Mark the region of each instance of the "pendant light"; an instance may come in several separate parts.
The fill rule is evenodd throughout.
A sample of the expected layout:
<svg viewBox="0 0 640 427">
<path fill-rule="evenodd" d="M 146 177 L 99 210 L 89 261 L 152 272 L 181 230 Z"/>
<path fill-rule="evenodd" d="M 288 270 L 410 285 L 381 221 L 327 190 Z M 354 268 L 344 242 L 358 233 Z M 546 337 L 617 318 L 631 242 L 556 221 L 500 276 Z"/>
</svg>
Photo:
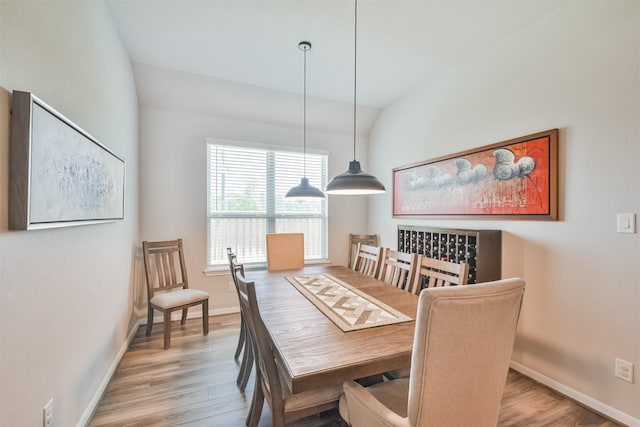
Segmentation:
<svg viewBox="0 0 640 427">
<path fill-rule="evenodd" d="M 291 188 L 286 194 L 284 198 L 295 199 L 322 198 L 325 197 L 322 191 L 317 188 L 310 185 L 307 177 L 306 176 L 306 57 L 307 53 L 311 48 L 311 43 L 307 41 L 301 41 L 298 45 L 299 49 L 304 52 L 304 73 L 303 118 L 303 176 L 299 185 Z"/>
<path fill-rule="evenodd" d="M 353 120 L 354 124 L 353 135 L 353 159 L 350 163 L 347 171 L 334 177 L 328 184 L 325 191 L 326 194 L 345 195 L 363 195 L 384 193 L 386 191 L 384 185 L 374 176 L 366 173 L 361 170 L 360 162 L 356 160 L 356 128 L 357 94 L 357 0 L 355 0 L 354 24 L 354 85 Z"/>
</svg>

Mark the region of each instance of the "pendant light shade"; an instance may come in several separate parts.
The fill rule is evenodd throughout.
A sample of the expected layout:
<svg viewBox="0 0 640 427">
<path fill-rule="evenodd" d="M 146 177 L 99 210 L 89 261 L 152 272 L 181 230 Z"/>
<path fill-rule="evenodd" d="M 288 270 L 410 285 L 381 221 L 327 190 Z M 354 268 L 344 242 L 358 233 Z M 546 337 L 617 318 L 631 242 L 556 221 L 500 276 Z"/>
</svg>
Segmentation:
<svg viewBox="0 0 640 427">
<path fill-rule="evenodd" d="M 349 163 L 349 169 L 345 172 L 334 177 L 327 186 L 326 191 L 328 194 L 343 195 L 364 195 L 384 193 L 386 191 L 384 185 L 374 176 L 362 171 L 359 161 L 354 160 Z"/>
<path fill-rule="evenodd" d="M 356 129 L 357 107 L 357 0 L 355 0 L 354 24 L 354 77 L 353 128 L 353 161 L 349 162 L 349 167 L 347 171 L 332 178 L 325 190 L 325 194 L 346 195 L 364 195 L 384 193 L 386 191 L 384 185 L 374 176 L 366 173 L 361 170 L 360 162 L 356 160 Z"/>
<path fill-rule="evenodd" d="M 317 188 L 310 185 L 307 177 L 306 176 L 306 55 L 307 51 L 311 49 L 311 43 L 307 41 L 301 41 L 298 46 L 304 53 L 304 84 L 303 107 L 303 153 L 304 175 L 299 185 L 291 188 L 286 194 L 285 198 L 305 199 L 314 198 L 323 198 L 325 197 L 323 192 Z"/>
<path fill-rule="evenodd" d="M 323 198 L 325 197 L 323 192 L 317 188 L 310 185 L 307 177 L 302 177 L 299 185 L 291 188 L 284 197 L 289 198 Z"/>
</svg>

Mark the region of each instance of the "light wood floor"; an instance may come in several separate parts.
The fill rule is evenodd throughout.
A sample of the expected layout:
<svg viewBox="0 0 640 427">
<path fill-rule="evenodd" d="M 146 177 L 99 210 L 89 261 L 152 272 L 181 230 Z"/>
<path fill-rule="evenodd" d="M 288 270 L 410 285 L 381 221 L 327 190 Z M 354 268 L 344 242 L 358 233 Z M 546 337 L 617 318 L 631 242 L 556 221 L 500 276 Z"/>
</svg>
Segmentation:
<svg viewBox="0 0 640 427">
<path fill-rule="evenodd" d="M 239 328 L 239 314 L 210 317 L 210 335 L 202 336 L 201 319 L 190 319 L 184 327 L 174 321 L 170 350 L 163 350 L 162 325 L 155 325 L 151 337 L 144 337 L 144 327 L 140 328 L 112 378 L 90 423 L 90 427 L 107 426 L 243 426 L 253 391 L 253 378 L 244 393 L 240 393 L 235 383 L 239 366 L 233 359 Z M 499 426 L 618 426 L 613 423 L 515 372 L 510 371 L 502 403 Z M 336 410 L 291 424 L 297 427 L 333 427 L 342 425 Z M 266 402 L 259 426 L 271 426 L 271 416 Z"/>
</svg>

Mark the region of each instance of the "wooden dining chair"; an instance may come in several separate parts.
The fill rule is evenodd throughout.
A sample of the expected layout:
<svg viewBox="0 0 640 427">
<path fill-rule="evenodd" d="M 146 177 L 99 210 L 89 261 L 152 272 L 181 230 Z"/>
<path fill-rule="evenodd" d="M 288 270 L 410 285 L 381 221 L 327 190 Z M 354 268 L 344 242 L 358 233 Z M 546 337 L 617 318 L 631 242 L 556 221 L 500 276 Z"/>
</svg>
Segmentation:
<svg viewBox="0 0 640 427">
<path fill-rule="evenodd" d="M 414 280 L 414 277 L 418 263 L 419 256 L 416 254 L 407 253 L 394 250 L 388 248 L 384 248 L 382 253 L 381 264 L 377 278 L 382 281 L 391 285 L 405 290 L 409 289 Z"/>
<path fill-rule="evenodd" d="M 430 288 L 421 292 L 416 316 L 410 378 L 382 382 L 365 388 L 353 381 L 344 382 L 344 396 L 340 398 L 339 410 L 342 417 L 351 427 L 377 427 L 460 426 L 496 426 L 513 347 L 526 282 L 517 278 L 512 278 L 470 286 Z"/>
<path fill-rule="evenodd" d="M 339 385 L 317 388 L 299 393 L 293 394 L 289 391 L 287 385 L 282 383 L 281 377 L 275 360 L 274 345 L 261 317 L 255 290 L 254 282 L 246 280 L 243 274 L 238 274 L 237 278 L 241 306 L 247 315 L 249 330 L 255 345 L 256 361 L 256 379 L 251 407 L 247 419 L 247 426 L 254 427 L 259 423 L 265 398 L 270 408 L 272 416 L 272 426 L 281 427 L 290 422 L 337 407 L 337 403 L 343 388 Z"/>
<path fill-rule="evenodd" d="M 466 285 L 468 281 L 469 264 L 462 262 L 458 263 L 421 256 L 418 263 L 415 276 L 410 287 L 409 291 L 417 295 L 423 288 L 428 288 L 455 285 Z"/>
<path fill-rule="evenodd" d="M 274 271 L 300 269 L 304 267 L 304 233 L 266 233 L 267 259 L 267 266 L 269 271 Z"/>
<path fill-rule="evenodd" d="M 382 248 L 359 243 L 357 247 L 356 257 L 352 269 L 371 277 L 377 277 L 382 257 Z"/>
<path fill-rule="evenodd" d="M 234 358 L 237 362 L 244 347 L 245 343 L 245 330 L 242 325 L 242 320 L 241 322 L 241 326 L 238 341 L 234 355 Z M 236 258 L 236 256 L 230 247 L 228 247 L 227 250 L 228 261 L 230 269 L 231 278 L 235 285 L 236 280 L 235 277 L 235 273 L 233 265 L 232 260 Z"/>
<path fill-rule="evenodd" d="M 363 244 L 376 247 L 378 246 L 378 234 L 349 234 L 349 242 L 348 265 L 351 268 L 354 262 L 354 257 L 357 253 L 358 248 L 358 244 L 362 243 Z"/>
<path fill-rule="evenodd" d="M 168 349 L 170 345 L 171 323 L 171 316 L 174 311 L 182 310 L 181 324 L 184 325 L 187 317 L 188 308 L 197 305 L 202 305 L 203 334 L 207 335 L 209 330 L 208 317 L 208 306 L 209 296 L 206 292 L 189 288 L 183 249 L 182 239 L 152 242 L 143 241 L 143 257 L 147 287 L 148 305 L 148 312 L 146 332 L 146 336 L 150 335 L 152 330 L 154 309 L 162 312 L 164 317 L 164 349 Z"/>
<path fill-rule="evenodd" d="M 248 332 L 248 328 L 244 311 L 241 306 L 240 314 L 241 318 L 239 336 L 234 358 L 237 362 L 242 352 L 243 356 L 240 366 L 240 369 L 236 381 L 237 385 L 242 393 L 246 388 L 247 384 L 250 377 L 254 361 L 253 347 L 250 341 L 251 339 Z M 238 263 L 236 255 L 232 252 L 231 248 L 227 248 L 227 252 L 232 280 L 239 298 L 237 279 L 238 274 L 244 275 L 244 265 Z"/>
</svg>

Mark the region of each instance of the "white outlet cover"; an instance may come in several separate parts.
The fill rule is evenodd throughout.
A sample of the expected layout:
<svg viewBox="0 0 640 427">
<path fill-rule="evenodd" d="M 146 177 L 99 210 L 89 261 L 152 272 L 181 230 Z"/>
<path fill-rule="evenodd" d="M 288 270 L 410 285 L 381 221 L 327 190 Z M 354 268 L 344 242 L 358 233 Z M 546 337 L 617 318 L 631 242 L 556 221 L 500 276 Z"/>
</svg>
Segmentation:
<svg viewBox="0 0 640 427">
<path fill-rule="evenodd" d="M 617 233 L 636 233 L 636 213 L 617 213 Z"/>
<path fill-rule="evenodd" d="M 620 379 L 627 382 L 632 383 L 634 382 L 634 367 L 633 363 L 627 361 L 616 357 L 615 362 L 615 376 Z"/>
<path fill-rule="evenodd" d="M 54 405 L 53 398 L 51 398 L 44 407 L 43 410 L 43 427 L 53 427 Z"/>
</svg>

